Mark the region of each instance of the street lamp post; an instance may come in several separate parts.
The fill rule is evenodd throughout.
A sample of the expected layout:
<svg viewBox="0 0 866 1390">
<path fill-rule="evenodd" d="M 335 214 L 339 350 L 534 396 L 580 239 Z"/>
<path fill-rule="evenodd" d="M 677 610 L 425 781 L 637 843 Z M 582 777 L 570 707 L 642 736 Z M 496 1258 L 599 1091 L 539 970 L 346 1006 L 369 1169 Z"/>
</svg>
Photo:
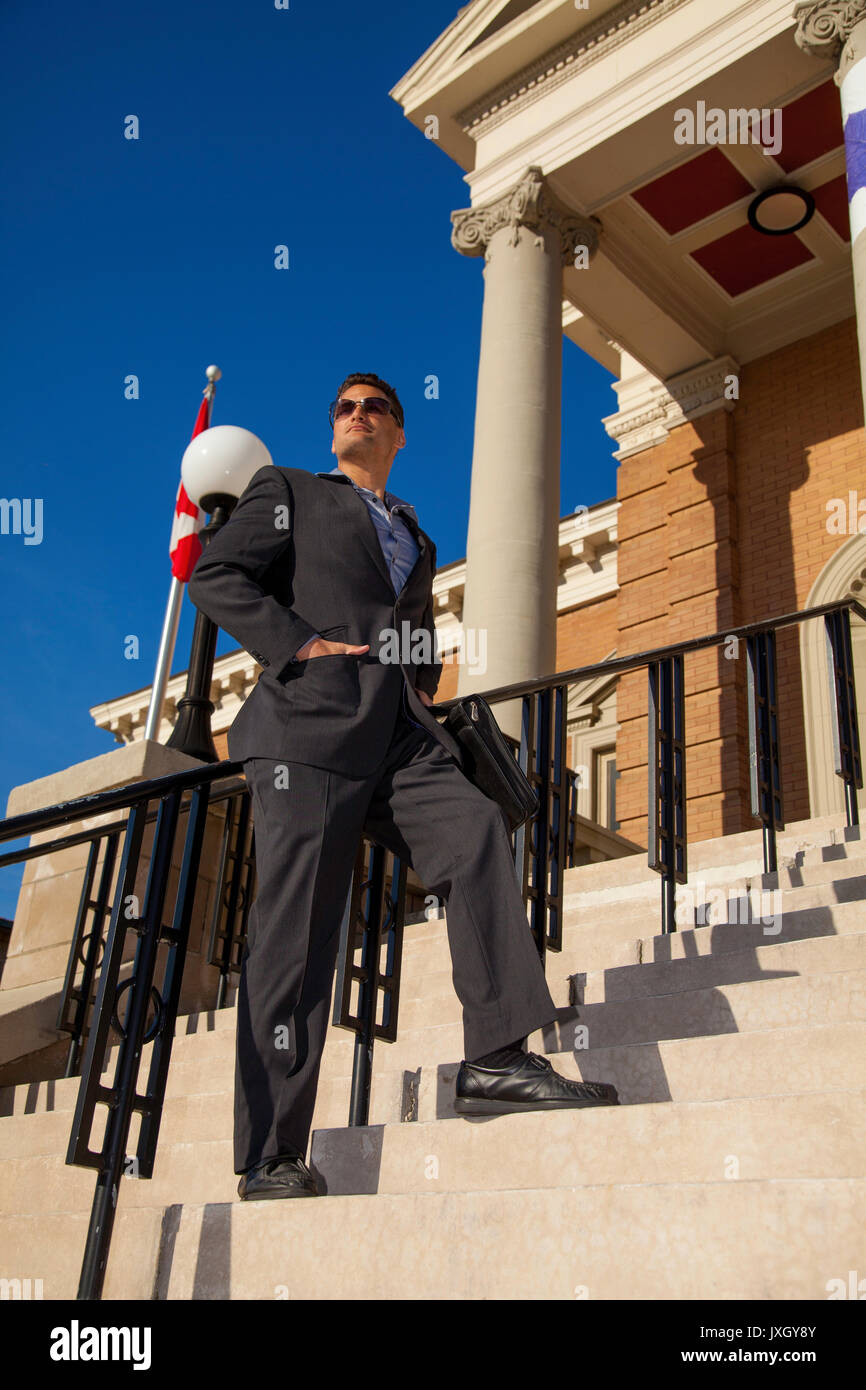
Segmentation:
<svg viewBox="0 0 866 1390">
<path fill-rule="evenodd" d="M 166 746 L 206 762 L 216 762 L 218 758 L 211 730 L 211 718 L 215 707 L 209 696 L 219 627 L 199 608 L 195 619 L 185 693 L 177 704 L 178 718 Z M 208 524 L 198 533 L 204 548 L 226 522 L 238 499 L 224 494 L 214 498 L 202 499 L 199 504 L 209 515 Z"/>
<path fill-rule="evenodd" d="M 203 430 L 189 445 L 184 455 L 181 470 L 185 492 L 210 518 L 199 534 L 203 547 L 207 546 L 229 518 L 241 494 L 258 470 L 274 463 L 264 443 L 250 432 L 239 427 L 225 425 Z M 205 762 L 218 761 L 210 724 L 214 708 L 210 693 L 218 627 L 199 609 L 195 620 L 185 694 L 178 703 L 178 719 L 166 746 Z"/>
</svg>

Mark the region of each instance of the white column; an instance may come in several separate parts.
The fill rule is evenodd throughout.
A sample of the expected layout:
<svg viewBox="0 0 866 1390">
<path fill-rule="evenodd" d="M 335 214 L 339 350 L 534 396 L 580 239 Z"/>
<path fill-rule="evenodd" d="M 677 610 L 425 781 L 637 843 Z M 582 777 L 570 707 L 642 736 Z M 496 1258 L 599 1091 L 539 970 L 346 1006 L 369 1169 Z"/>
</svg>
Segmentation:
<svg viewBox="0 0 866 1390">
<path fill-rule="evenodd" d="M 463 621 L 464 643 L 457 693 L 463 694 L 549 673 L 556 669 L 556 604 L 557 600 L 561 407 L 562 266 L 587 262 L 598 247 L 598 223 L 571 213 L 550 194 L 540 170 L 532 167 L 515 188 L 492 204 L 453 213 L 452 243 L 463 255 L 484 256 L 484 296 L 474 438 Z M 520 701 L 494 708 L 498 722 L 509 734 L 519 737 Z M 470 665 L 486 644 L 486 670 Z"/>
<path fill-rule="evenodd" d="M 840 89 L 845 142 L 854 283 L 862 395 L 866 411 L 866 0 L 800 0 L 793 11 L 797 22 L 795 41 L 805 51 L 815 56 L 835 61 L 837 65 L 835 80 Z"/>
</svg>

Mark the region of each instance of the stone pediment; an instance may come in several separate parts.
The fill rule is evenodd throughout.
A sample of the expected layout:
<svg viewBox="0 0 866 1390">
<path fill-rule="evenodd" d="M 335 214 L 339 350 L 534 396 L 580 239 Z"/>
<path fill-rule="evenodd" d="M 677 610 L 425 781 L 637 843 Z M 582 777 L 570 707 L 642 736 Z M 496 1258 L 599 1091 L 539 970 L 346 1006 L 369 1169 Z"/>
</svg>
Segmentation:
<svg viewBox="0 0 866 1390">
<path fill-rule="evenodd" d="M 558 0 L 473 0 L 456 17 L 390 91 L 391 98 L 401 104 L 407 117 L 468 170 L 475 164 L 474 141 L 467 136 L 457 114 L 475 103 L 526 64 L 534 62 L 583 27 L 591 17 L 614 6 L 619 0 L 593 0 L 593 11 L 577 9 Z M 436 123 L 431 130 L 429 123 L 434 116 Z"/>
</svg>

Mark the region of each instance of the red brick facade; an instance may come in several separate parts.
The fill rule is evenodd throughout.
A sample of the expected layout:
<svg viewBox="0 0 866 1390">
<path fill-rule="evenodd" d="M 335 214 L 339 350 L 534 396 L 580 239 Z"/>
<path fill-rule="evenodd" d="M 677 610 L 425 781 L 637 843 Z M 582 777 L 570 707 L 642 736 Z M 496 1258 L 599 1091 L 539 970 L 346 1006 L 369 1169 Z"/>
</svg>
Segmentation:
<svg viewBox="0 0 866 1390">
<path fill-rule="evenodd" d="M 801 609 L 820 571 L 845 538 L 827 531 L 827 502 L 866 480 L 866 461 L 855 322 L 851 319 L 745 366 L 740 374 L 739 397 L 731 413 L 722 408 L 674 430 L 664 443 L 625 460 L 619 468 L 618 651 L 624 654 Z M 687 800 L 690 840 L 750 829 L 746 735 L 745 649 L 742 643 L 734 660 L 719 652 L 686 657 Z M 618 814 L 623 834 L 646 843 L 646 674 L 624 677 L 618 689 Z M 779 633 L 779 692 L 786 820 L 809 816 L 798 632 L 792 627 Z"/>
</svg>

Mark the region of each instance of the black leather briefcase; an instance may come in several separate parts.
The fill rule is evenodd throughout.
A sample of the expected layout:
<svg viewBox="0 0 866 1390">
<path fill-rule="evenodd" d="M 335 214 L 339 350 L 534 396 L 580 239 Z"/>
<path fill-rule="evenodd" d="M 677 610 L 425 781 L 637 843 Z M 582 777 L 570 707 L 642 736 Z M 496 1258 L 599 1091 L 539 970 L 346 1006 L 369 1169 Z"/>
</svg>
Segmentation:
<svg viewBox="0 0 866 1390">
<path fill-rule="evenodd" d="M 451 708 L 443 721 L 444 726 L 460 745 L 463 772 L 482 792 L 500 805 L 506 816 L 512 833 L 538 810 L 539 796 L 520 768 L 487 703 L 481 696 L 473 695 L 461 699 Z"/>
</svg>

